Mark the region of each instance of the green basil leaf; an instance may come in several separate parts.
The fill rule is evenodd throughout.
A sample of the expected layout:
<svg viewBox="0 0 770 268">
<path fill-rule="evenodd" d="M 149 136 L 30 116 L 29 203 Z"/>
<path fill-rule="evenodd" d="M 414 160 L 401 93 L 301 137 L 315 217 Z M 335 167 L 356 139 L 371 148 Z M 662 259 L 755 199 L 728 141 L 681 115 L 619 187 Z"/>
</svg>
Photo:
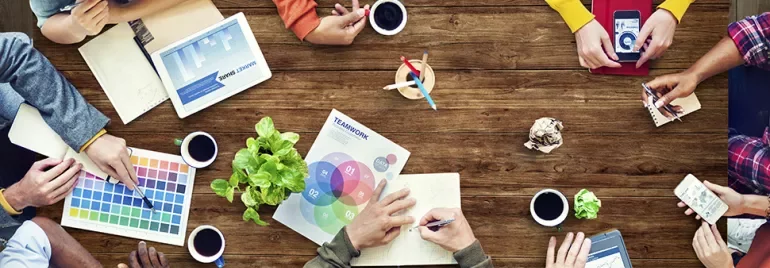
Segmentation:
<svg viewBox="0 0 770 268">
<path fill-rule="evenodd" d="M 273 120 L 269 117 L 265 116 L 267 117 L 263 117 L 256 125 L 255 128 L 257 132 L 257 134 L 261 137 L 268 137 L 272 136 L 275 132 L 276 131 L 274 127 Z"/>
<path fill-rule="evenodd" d="M 241 200 L 247 207 L 251 207 L 256 206 L 259 204 L 257 202 L 253 197 L 249 187 L 247 187 L 247 190 L 241 194 Z"/>
<path fill-rule="evenodd" d="M 246 142 L 247 149 L 251 152 L 254 153 L 259 151 L 259 142 L 255 139 L 253 137 L 249 137 Z"/>
<path fill-rule="evenodd" d="M 233 173 L 230 178 L 229 181 L 229 185 L 232 187 L 237 187 L 240 181 L 238 173 Z"/>
<path fill-rule="evenodd" d="M 229 182 L 223 179 L 215 179 L 210 185 L 215 194 L 224 197 L 226 196 L 227 189 L 230 188 Z"/>
<path fill-rule="evenodd" d="M 258 187 L 263 188 L 270 187 L 271 183 L 271 179 L 272 175 L 270 173 L 261 171 L 254 174 L 250 174 L 248 180 L 249 180 L 249 184 L 253 187 Z"/>
<path fill-rule="evenodd" d="M 258 164 L 257 160 L 254 158 L 252 154 L 248 149 L 245 148 L 238 151 L 235 156 L 232 164 L 234 169 L 245 170 L 249 167 L 252 166 L 257 166 Z"/>
<path fill-rule="evenodd" d="M 232 203 L 234 195 L 234 187 L 230 187 L 226 190 L 225 197 L 230 203 Z"/>
<path fill-rule="evenodd" d="M 293 146 L 298 141 L 300 137 L 297 133 L 291 132 L 283 132 L 285 133 L 281 133 L 280 136 L 284 141 L 289 141 Z"/>
</svg>

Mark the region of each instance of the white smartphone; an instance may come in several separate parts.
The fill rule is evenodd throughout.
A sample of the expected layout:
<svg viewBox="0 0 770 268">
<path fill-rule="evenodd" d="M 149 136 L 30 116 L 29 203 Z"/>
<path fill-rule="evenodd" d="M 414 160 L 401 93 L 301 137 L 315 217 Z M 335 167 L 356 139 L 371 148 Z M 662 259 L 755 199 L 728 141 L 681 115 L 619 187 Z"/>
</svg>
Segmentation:
<svg viewBox="0 0 770 268">
<path fill-rule="evenodd" d="M 675 195 L 694 211 L 710 224 L 716 224 L 717 220 L 727 212 L 729 206 L 724 202 L 715 194 L 711 191 L 698 179 L 693 174 L 688 174 L 674 190 Z"/>
</svg>

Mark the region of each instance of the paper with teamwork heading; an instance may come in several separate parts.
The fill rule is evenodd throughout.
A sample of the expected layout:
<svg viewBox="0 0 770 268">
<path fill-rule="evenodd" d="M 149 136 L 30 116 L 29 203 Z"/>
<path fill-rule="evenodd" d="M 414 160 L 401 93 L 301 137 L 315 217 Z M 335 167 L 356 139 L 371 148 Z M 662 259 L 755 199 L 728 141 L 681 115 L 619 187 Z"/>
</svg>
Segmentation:
<svg viewBox="0 0 770 268">
<path fill-rule="evenodd" d="M 336 110 L 332 110 L 305 159 L 309 168 L 309 177 L 305 179 L 306 187 L 303 192 L 293 194 L 278 207 L 273 218 L 320 245 L 331 240 L 344 226 L 348 224 L 365 208 L 377 185 L 383 179 L 391 180 L 398 177 L 410 155 L 410 152 L 370 129 Z"/>
</svg>

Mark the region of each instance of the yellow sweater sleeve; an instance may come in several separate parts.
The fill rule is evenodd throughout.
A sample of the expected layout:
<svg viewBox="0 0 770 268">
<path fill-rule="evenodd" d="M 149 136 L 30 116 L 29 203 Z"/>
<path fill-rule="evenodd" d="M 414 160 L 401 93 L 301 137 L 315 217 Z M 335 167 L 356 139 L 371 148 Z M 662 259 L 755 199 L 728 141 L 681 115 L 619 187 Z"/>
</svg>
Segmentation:
<svg viewBox="0 0 770 268">
<path fill-rule="evenodd" d="M 696 0 L 667 0 L 658 6 L 659 9 L 663 9 L 667 10 L 673 14 L 680 23 L 684 15 L 690 4 Z"/>
<path fill-rule="evenodd" d="M 567 24 L 570 29 L 573 33 L 580 29 L 582 27 L 589 22 L 594 19 L 594 15 L 589 12 L 587 8 L 578 0 L 545 0 L 551 8 L 557 11 Z"/>
</svg>

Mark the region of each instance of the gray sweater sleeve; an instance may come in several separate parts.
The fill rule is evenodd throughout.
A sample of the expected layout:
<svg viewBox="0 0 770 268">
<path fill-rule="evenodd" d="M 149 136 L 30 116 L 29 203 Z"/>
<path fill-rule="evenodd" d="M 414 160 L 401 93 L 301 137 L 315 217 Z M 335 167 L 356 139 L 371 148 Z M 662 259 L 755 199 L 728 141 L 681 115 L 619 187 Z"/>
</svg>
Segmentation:
<svg viewBox="0 0 770 268">
<path fill-rule="evenodd" d="M 460 267 L 465 268 L 492 268 L 493 266 L 491 259 L 486 255 L 479 241 L 477 239 L 474 243 L 467 247 L 454 253 L 454 258 L 458 263 Z"/>
<path fill-rule="evenodd" d="M 40 52 L 33 48 L 28 37 L 13 33 L 0 33 L 0 83 L 8 83 L 25 101 L 39 110 L 44 120 L 75 152 L 108 124 L 109 119 L 85 101 L 74 86 L 68 82 Z M 4 103 L 0 99 L 0 105 L 12 105 Z"/>
<path fill-rule="evenodd" d="M 345 227 L 337 233 L 331 242 L 325 243 L 317 250 L 318 256 L 308 262 L 303 266 L 306 268 L 346 268 L 351 267 L 350 262 L 352 258 L 360 256 L 360 252 L 354 248 L 348 237 Z"/>
</svg>

